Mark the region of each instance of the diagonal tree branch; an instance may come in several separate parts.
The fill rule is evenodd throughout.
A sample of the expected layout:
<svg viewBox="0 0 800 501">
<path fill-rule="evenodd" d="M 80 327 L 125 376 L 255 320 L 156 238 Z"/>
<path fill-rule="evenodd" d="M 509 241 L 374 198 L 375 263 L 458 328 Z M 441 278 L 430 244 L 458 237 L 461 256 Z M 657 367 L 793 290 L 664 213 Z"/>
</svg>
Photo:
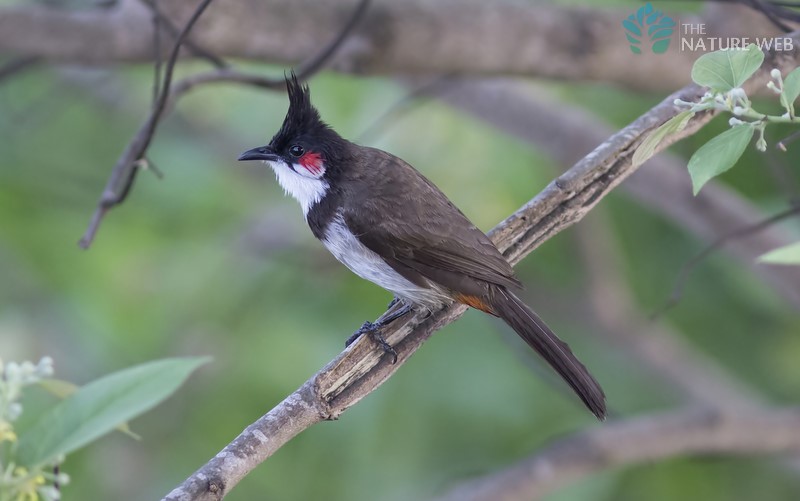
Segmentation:
<svg viewBox="0 0 800 501">
<path fill-rule="evenodd" d="M 221 500 L 241 479 L 293 437 L 317 422 L 336 418 L 386 381 L 421 345 L 434 331 L 454 321 L 464 313 L 466 306 L 454 305 L 433 313 L 426 317 L 419 314 L 395 322 L 384 328 L 383 337 L 397 350 L 397 364 L 388 363 L 382 350 L 365 337 L 359 339 L 282 402 L 246 429 L 219 453 L 165 497 L 164 501 Z M 575 165 L 548 185 L 544 190 L 492 230 L 488 235 L 513 265 L 517 263 L 540 244 L 563 229 L 578 221 L 615 187 L 636 170 L 631 163 L 632 156 L 645 136 L 679 112 L 674 104 L 675 100 L 697 101 L 705 90 L 692 84 L 669 96 L 659 104 L 601 144 Z M 755 86 L 764 85 L 770 69 L 797 66 L 796 53 L 768 54 L 765 64 L 749 84 Z M 676 141 L 692 134 L 713 117 L 711 112 L 696 114 L 684 130 L 663 140 L 656 150 L 661 151 Z"/>
<path fill-rule="evenodd" d="M 437 92 L 435 96 L 449 105 L 528 143 L 547 154 L 560 164 L 571 165 L 612 132 L 609 127 L 587 112 L 565 104 L 540 90 L 534 91 L 506 78 L 475 81 L 460 81 L 448 86 L 445 92 Z M 667 152 L 650 159 L 645 169 L 640 169 L 621 186 L 621 192 L 639 202 L 642 206 L 662 214 L 679 226 L 704 241 L 762 223 L 766 216 L 756 207 L 725 185 L 712 181 L 697 196 L 693 196 L 685 161 Z M 767 251 L 794 242 L 794 236 L 775 226 L 728 241 L 724 249 L 777 291 L 783 299 L 793 306 L 800 308 L 800 270 L 758 265 L 755 258 Z"/>
<path fill-rule="evenodd" d="M 382 359 L 383 352 L 372 345 L 369 339 L 361 338 L 309 380 L 298 390 L 247 429 L 215 457 L 163 499 L 168 500 L 203 500 L 220 499 L 256 465 L 271 455 L 278 447 L 312 424 L 327 419 L 334 419 L 379 386 L 399 368 L 433 332 L 461 316 L 466 308 L 460 305 L 445 308 L 425 318 L 419 315 L 390 324 L 382 335 L 398 351 L 398 362 L 393 365 Z M 674 100 L 678 98 L 689 101 L 699 99 L 704 89 L 691 85 L 672 95 L 601 145 L 592 153 L 551 183 L 537 196 L 495 228 L 489 235 L 512 263 L 517 263 L 543 241 L 576 222 L 620 182 L 634 171 L 630 158 L 643 137 L 677 113 Z M 709 113 L 695 116 L 686 129 L 660 146 L 665 149 L 667 144 L 692 133 L 711 118 Z M 282 426 L 289 421 L 293 426 Z"/>
</svg>

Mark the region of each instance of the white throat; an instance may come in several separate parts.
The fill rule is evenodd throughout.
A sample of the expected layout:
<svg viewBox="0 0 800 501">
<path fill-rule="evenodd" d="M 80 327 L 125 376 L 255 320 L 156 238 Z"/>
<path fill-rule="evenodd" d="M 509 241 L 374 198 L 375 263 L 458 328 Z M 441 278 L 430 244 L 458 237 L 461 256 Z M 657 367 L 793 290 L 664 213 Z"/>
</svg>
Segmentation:
<svg viewBox="0 0 800 501">
<path fill-rule="evenodd" d="M 297 170 L 292 170 L 284 161 L 270 161 L 266 162 L 273 170 L 279 183 L 286 193 L 290 195 L 300 203 L 305 218 L 311 207 L 323 198 L 329 187 L 328 183 L 320 177 L 307 174 L 302 174 L 308 172 L 303 168 L 297 165 Z"/>
</svg>

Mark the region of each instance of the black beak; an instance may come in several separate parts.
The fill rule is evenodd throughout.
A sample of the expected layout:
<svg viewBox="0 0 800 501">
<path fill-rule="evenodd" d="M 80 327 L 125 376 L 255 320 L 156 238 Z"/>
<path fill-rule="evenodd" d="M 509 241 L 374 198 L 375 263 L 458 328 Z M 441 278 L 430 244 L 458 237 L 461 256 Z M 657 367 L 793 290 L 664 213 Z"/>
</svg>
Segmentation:
<svg viewBox="0 0 800 501">
<path fill-rule="evenodd" d="M 262 146 L 245 151 L 238 157 L 238 161 L 260 160 L 265 161 L 273 161 L 281 159 L 272 149 L 270 146 Z"/>
</svg>

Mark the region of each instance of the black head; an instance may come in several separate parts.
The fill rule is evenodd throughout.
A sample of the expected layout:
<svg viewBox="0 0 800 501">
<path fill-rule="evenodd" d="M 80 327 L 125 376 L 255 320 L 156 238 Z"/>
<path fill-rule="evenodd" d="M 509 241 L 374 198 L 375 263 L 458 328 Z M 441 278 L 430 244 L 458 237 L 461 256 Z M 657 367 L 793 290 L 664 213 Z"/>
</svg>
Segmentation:
<svg viewBox="0 0 800 501">
<path fill-rule="evenodd" d="M 289 102 L 289 107 L 283 123 L 268 145 L 251 149 L 241 154 L 238 160 L 262 160 L 273 164 L 282 163 L 299 175 L 318 179 L 330 173 L 326 172 L 337 164 L 346 150 L 347 142 L 325 123 L 321 120 L 318 110 L 312 105 L 309 87 L 300 83 L 293 71 L 286 79 Z"/>
</svg>

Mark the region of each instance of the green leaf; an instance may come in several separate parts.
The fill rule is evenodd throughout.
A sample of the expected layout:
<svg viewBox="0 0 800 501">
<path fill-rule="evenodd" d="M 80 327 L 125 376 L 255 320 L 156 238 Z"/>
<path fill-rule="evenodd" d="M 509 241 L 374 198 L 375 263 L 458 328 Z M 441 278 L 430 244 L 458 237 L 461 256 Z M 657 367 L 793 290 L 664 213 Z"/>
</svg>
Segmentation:
<svg viewBox="0 0 800 501">
<path fill-rule="evenodd" d="M 53 378 L 40 380 L 37 384 L 44 389 L 44 390 L 60 399 L 64 399 L 75 393 L 80 387 L 71 382 Z M 138 434 L 134 433 L 127 422 L 124 422 L 116 426 L 116 430 L 126 435 L 135 440 L 140 440 L 141 438 Z"/>
<path fill-rule="evenodd" d="M 751 44 L 745 49 L 735 49 L 715 51 L 702 56 L 695 61 L 691 74 L 692 80 L 699 85 L 708 87 L 715 91 L 726 92 L 734 88 L 739 87 L 758 70 L 764 59 L 764 54 L 755 44 Z"/>
<path fill-rule="evenodd" d="M 632 163 L 634 168 L 642 164 L 653 156 L 658 145 L 669 135 L 679 132 L 685 128 L 689 121 L 695 113 L 687 110 L 678 114 L 647 135 L 635 152 L 632 158 Z"/>
<path fill-rule="evenodd" d="M 791 110 L 793 115 L 794 108 L 793 104 L 800 94 L 800 66 L 788 74 L 784 80 L 783 78 L 783 91 L 781 97 L 781 102 L 785 108 Z"/>
<path fill-rule="evenodd" d="M 800 66 L 788 74 L 783 80 L 784 95 L 789 103 L 794 102 L 800 94 Z"/>
<path fill-rule="evenodd" d="M 800 241 L 783 247 L 778 248 L 764 254 L 758 258 L 758 261 L 773 264 L 796 265 L 800 265 Z"/>
<path fill-rule="evenodd" d="M 688 163 L 688 169 L 692 179 L 694 195 L 696 195 L 704 184 L 714 177 L 730 169 L 742 155 L 754 133 L 755 129 L 749 125 L 737 125 L 711 139 L 693 154 Z"/>
<path fill-rule="evenodd" d="M 43 414 L 31 428 L 22 432 L 19 440 L 18 457 L 20 465 L 32 467 L 49 462 L 59 455 L 69 453 L 108 433 L 121 424 L 147 411 L 171 395 L 188 377 L 196 369 L 209 361 L 208 357 L 166 359 L 141 364 L 103 377 L 84 386 Z"/>
</svg>

